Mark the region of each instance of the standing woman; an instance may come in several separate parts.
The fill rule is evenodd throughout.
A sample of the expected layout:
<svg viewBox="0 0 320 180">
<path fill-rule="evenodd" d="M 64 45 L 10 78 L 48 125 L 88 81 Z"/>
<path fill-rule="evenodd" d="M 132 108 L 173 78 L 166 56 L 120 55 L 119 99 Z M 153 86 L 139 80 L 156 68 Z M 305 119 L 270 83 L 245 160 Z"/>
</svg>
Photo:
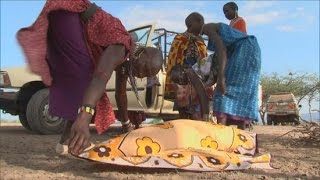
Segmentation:
<svg viewBox="0 0 320 180">
<path fill-rule="evenodd" d="M 213 108 L 217 118 L 218 123 L 226 125 L 229 119 L 237 122 L 239 128 L 244 129 L 246 121 L 258 121 L 258 85 L 260 77 L 261 61 L 261 52 L 257 40 L 254 36 L 249 36 L 223 23 L 211 23 L 203 25 L 203 33 L 209 37 L 208 50 L 216 51 L 219 65 L 217 85 L 217 90 L 214 95 L 214 106 Z"/>
<path fill-rule="evenodd" d="M 173 74 L 171 70 L 180 65 L 191 67 L 201 60 L 207 56 L 207 49 L 204 40 L 199 36 L 204 23 L 204 19 L 202 15 L 196 12 L 192 12 L 194 13 L 189 14 L 185 20 L 185 24 L 187 28 L 187 31 L 176 35 L 171 45 L 170 51 L 168 57 L 168 65 L 167 70 L 165 96 L 174 99 L 175 103 L 173 109 L 179 111 L 179 117 L 187 119 L 189 118 L 194 119 L 201 119 L 200 110 L 200 105 L 197 101 L 193 101 L 190 105 L 189 94 L 187 91 L 187 86 L 181 86 L 174 83 L 171 76 Z"/>
<path fill-rule="evenodd" d="M 230 24 L 229 24 L 231 27 L 236 29 L 246 34 L 247 34 L 246 25 L 246 23 L 244 19 L 238 15 L 238 7 L 236 3 L 234 2 L 227 2 L 223 7 L 223 11 L 225 15 L 225 16 L 229 21 L 230 19 Z"/>
</svg>

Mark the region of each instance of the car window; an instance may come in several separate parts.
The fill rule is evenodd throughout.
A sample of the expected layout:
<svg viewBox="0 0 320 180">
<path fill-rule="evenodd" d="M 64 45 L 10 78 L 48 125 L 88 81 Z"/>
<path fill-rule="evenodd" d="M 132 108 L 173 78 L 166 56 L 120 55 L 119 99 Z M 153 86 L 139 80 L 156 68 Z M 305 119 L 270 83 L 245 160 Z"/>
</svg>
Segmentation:
<svg viewBox="0 0 320 180">
<path fill-rule="evenodd" d="M 159 29 L 155 29 L 154 34 L 154 35 L 152 38 L 152 42 L 155 47 L 162 51 L 164 59 L 164 64 L 166 67 L 166 60 L 167 60 L 171 45 L 174 38 L 178 33 L 176 32 L 171 31 L 167 31 L 166 29 L 161 28 Z"/>
<path fill-rule="evenodd" d="M 286 102 L 293 102 L 295 101 L 295 97 L 291 94 L 278 94 L 274 95 L 275 94 L 271 95 L 270 96 L 268 102 L 281 102 L 279 101 Z"/>
<path fill-rule="evenodd" d="M 148 27 L 145 27 L 133 30 L 129 32 L 132 38 L 136 45 L 142 46 L 146 46 L 148 41 L 149 36 L 150 34 L 151 26 L 146 26 Z"/>
</svg>

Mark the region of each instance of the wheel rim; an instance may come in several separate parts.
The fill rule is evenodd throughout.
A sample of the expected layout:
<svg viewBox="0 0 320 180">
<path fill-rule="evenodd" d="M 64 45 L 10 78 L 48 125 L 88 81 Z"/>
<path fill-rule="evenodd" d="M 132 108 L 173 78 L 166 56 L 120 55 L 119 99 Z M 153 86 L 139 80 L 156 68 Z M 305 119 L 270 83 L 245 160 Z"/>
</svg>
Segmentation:
<svg viewBox="0 0 320 180">
<path fill-rule="evenodd" d="M 62 123 L 63 119 L 59 117 L 55 116 L 51 116 L 49 113 L 49 106 L 50 105 L 46 104 L 43 109 L 43 111 L 42 116 L 45 122 L 48 126 L 56 126 L 61 123 Z"/>
</svg>

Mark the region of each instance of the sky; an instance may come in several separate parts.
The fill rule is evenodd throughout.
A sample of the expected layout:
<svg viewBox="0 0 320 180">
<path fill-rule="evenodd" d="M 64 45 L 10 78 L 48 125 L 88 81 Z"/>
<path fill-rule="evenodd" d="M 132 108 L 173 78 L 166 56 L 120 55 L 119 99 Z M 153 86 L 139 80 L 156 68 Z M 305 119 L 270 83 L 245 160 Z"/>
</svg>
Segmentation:
<svg viewBox="0 0 320 180">
<path fill-rule="evenodd" d="M 282 1 L 235 1 L 239 7 L 239 15 L 243 17 L 246 21 L 248 34 L 256 36 L 260 45 L 262 53 L 262 73 L 269 73 L 276 72 L 280 74 L 287 74 L 290 72 L 307 72 L 319 74 L 319 1 Z M 228 23 L 228 21 L 224 16 L 222 9 L 223 5 L 228 1 L 126 1 L 118 1 L 94 0 L 95 3 L 114 16 L 119 18 L 128 30 L 141 25 L 152 22 L 156 22 L 158 28 L 163 27 L 170 30 L 181 32 L 186 30 L 184 22 L 185 17 L 190 13 L 196 11 L 200 13 L 204 16 L 206 22 L 217 22 Z M 1 67 L 6 67 L 21 66 L 25 65 L 25 59 L 17 43 L 15 35 L 20 28 L 30 26 L 39 14 L 45 2 L 42 0 L 24 1 L 10 0 L 1 0 Z"/>
</svg>

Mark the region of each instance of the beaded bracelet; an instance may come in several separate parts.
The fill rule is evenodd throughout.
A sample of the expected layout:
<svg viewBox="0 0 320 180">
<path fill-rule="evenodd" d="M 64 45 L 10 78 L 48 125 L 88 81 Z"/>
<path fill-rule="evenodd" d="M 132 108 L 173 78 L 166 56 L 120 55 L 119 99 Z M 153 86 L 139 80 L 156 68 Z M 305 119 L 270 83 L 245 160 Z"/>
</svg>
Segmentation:
<svg viewBox="0 0 320 180">
<path fill-rule="evenodd" d="M 94 107 L 93 107 L 89 105 L 84 105 L 79 108 L 78 113 L 85 112 L 91 114 L 93 116 L 95 113 L 95 111 Z"/>
</svg>

